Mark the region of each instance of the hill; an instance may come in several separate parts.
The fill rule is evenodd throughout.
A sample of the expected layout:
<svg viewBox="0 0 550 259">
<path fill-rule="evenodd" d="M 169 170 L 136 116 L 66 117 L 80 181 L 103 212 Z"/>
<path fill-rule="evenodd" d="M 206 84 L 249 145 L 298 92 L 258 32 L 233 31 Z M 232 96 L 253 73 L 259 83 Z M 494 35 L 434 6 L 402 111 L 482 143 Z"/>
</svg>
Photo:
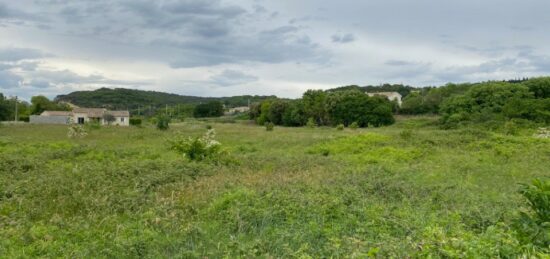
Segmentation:
<svg viewBox="0 0 550 259">
<path fill-rule="evenodd" d="M 205 97 L 189 96 L 160 92 L 118 88 L 114 89 L 105 88 L 101 88 L 93 91 L 78 91 L 70 93 L 66 95 L 59 95 L 54 100 L 58 102 L 68 102 L 81 107 L 103 107 L 111 109 L 136 109 L 139 107 L 153 107 L 158 108 L 167 105 L 197 104 L 210 101 L 219 101 L 229 107 L 246 106 L 249 102 L 256 102 L 271 98 L 276 98 L 276 96 L 263 96 L 249 95 L 226 97 Z"/>
</svg>

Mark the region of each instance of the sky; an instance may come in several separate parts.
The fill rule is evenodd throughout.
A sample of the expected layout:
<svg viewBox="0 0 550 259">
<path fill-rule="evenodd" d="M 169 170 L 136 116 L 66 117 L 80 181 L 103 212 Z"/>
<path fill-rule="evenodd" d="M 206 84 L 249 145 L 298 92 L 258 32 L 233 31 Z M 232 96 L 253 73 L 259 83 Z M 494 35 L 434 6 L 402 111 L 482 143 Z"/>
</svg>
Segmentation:
<svg viewBox="0 0 550 259">
<path fill-rule="evenodd" d="M 28 99 L 34 95 L 54 96 L 80 90 L 92 90 L 103 87 L 140 89 L 199 96 L 228 96 L 251 94 L 296 98 L 308 89 L 327 89 L 345 85 L 377 85 L 385 83 L 400 83 L 416 86 L 436 86 L 451 82 L 458 83 L 550 75 L 550 1 L 544 0 L 342 0 L 338 1 L 322 0 L 108 0 L 0 0 L 0 94 Z"/>
</svg>

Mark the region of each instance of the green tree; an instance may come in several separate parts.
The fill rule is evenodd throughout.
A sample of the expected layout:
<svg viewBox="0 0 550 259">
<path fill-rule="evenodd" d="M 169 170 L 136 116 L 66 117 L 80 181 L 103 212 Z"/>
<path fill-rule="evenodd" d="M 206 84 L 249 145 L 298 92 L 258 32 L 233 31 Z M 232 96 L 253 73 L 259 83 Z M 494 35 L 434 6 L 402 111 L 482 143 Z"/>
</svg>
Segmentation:
<svg viewBox="0 0 550 259">
<path fill-rule="evenodd" d="M 327 112 L 325 109 L 325 100 L 328 94 L 321 90 L 307 90 L 303 95 L 302 99 L 305 113 L 306 117 L 310 118 L 314 118 L 318 124 L 324 125 L 328 123 L 327 118 Z"/>
<path fill-rule="evenodd" d="M 206 117 L 219 117 L 223 115 L 223 105 L 221 102 L 217 101 L 212 101 L 207 103 L 196 105 L 193 114 L 193 116 L 197 118 Z"/>
</svg>

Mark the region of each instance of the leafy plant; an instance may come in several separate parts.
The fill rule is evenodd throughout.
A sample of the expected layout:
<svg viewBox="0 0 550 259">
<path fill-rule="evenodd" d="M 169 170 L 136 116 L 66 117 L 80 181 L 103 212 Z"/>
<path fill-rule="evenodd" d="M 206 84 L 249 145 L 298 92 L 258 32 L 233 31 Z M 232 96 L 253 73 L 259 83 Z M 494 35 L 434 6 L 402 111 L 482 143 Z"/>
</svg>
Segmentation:
<svg viewBox="0 0 550 259">
<path fill-rule="evenodd" d="M 357 122 L 354 122 L 350 124 L 349 127 L 351 129 L 355 130 L 359 128 L 359 126 Z"/>
<path fill-rule="evenodd" d="M 207 130 L 209 130 L 213 128 L 210 124 L 207 124 L 206 127 Z"/>
<path fill-rule="evenodd" d="M 130 118 L 129 123 L 131 124 L 129 125 L 137 126 L 141 126 L 142 124 L 142 119 L 140 118 Z"/>
<path fill-rule="evenodd" d="M 345 127 L 344 124 L 338 124 L 336 128 L 336 129 L 340 131 L 344 130 Z"/>
<path fill-rule="evenodd" d="M 265 124 L 266 130 L 267 131 L 273 131 L 274 127 L 274 124 L 271 122 L 269 122 Z"/>
<path fill-rule="evenodd" d="M 103 120 L 109 125 L 114 122 L 115 122 L 116 118 L 111 114 L 107 113 L 103 115 Z"/>
<path fill-rule="evenodd" d="M 309 128 L 315 128 L 317 125 L 313 117 L 310 117 L 307 122 L 306 125 Z"/>
<path fill-rule="evenodd" d="M 78 124 L 72 123 L 72 119 L 71 122 L 68 128 L 68 131 L 67 136 L 70 138 L 82 138 L 87 136 L 88 134 L 87 132 L 82 125 Z"/>
<path fill-rule="evenodd" d="M 160 115 L 162 116 L 158 116 L 156 123 L 156 125 L 157 129 L 162 130 L 168 130 L 169 126 L 169 124 L 171 120 L 168 116 L 164 115 Z"/>
<path fill-rule="evenodd" d="M 523 185 L 520 192 L 528 202 L 529 210 L 520 212 L 520 217 L 516 224 L 516 228 L 522 241 L 527 244 L 532 244 L 541 248 L 548 249 L 550 245 L 550 180 L 544 180 L 536 179 L 531 184 Z"/>
<path fill-rule="evenodd" d="M 186 137 L 181 133 L 177 136 L 171 140 L 169 140 L 171 147 L 171 149 L 181 154 L 185 157 L 189 158 L 190 160 L 201 161 L 205 159 L 214 157 L 220 153 L 221 143 L 215 140 L 215 130 L 210 128 L 203 136 L 194 138 L 190 137 Z"/>
</svg>

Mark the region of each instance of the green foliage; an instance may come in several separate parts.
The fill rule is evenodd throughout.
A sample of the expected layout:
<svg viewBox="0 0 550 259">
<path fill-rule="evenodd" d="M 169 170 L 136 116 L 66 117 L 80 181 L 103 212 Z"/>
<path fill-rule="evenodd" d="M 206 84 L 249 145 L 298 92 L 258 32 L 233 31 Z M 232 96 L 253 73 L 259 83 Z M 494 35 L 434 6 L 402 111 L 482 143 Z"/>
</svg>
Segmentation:
<svg viewBox="0 0 550 259">
<path fill-rule="evenodd" d="M 165 115 L 161 115 L 156 118 L 156 128 L 159 130 L 167 130 L 169 129 L 169 125 L 171 121 L 170 117 L 169 117 Z"/>
<path fill-rule="evenodd" d="M 217 101 L 213 101 L 206 103 L 197 105 L 194 110 L 193 115 L 196 118 L 209 117 L 219 117 L 223 115 L 223 105 L 221 102 Z"/>
<path fill-rule="evenodd" d="M 220 154 L 221 144 L 215 140 L 215 132 L 213 129 L 209 129 L 203 136 L 194 138 L 190 137 L 186 137 L 184 134 L 180 133 L 172 139 L 168 140 L 172 149 L 178 153 L 191 160 L 202 161 L 206 159 L 210 159 L 214 158 Z"/>
<path fill-rule="evenodd" d="M 274 124 L 272 122 L 269 122 L 265 123 L 266 132 L 267 131 L 273 131 L 274 129 Z"/>
<path fill-rule="evenodd" d="M 538 78 L 533 78 L 523 82 L 524 85 L 528 87 L 529 91 L 533 93 L 535 98 L 550 98 L 550 77 L 542 77 Z"/>
<path fill-rule="evenodd" d="M 344 130 L 345 127 L 344 124 L 338 124 L 336 127 L 336 129 L 340 131 Z"/>
<path fill-rule="evenodd" d="M 385 98 L 378 96 L 370 97 L 364 93 L 359 91 L 349 90 L 351 91 L 342 91 L 331 93 L 327 96 L 325 106 L 331 122 L 334 125 L 340 124 L 349 125 L 354 122 L 357 122 L 360 127 L 366 127 L 370 125 L 377 127 L 380 126 L 393 124 L 394 120 L 392 113 L 392 105 L 390 101 Z"/>
<path fill-rule="evenodd" d="M 36 115 L 41 113 L 46 110 L 57 111 L 67 111 L 71 109 L 68 105 L 60 104 L 50 101 L 47 97 L 43 96 L 32 96 L 31 101 L 30 114 Z"/>
<path fill-rule="evenodd" d="M 525 244 L 531 244 L 550 253 L 550 180 L 544 180 L 536 179 L 529 185 L 522 185 L 521 193 L 528 202 L 529 210 L 527 211 L 521 211 L 520 217 L 516 223 L 515 226 L 520 236 L 520 240 Z"/>
<path fill-rule="evenodd" d="M 310 117 L 307 122 L 306 125 L 309 128 L 313 128 L 317 127 L 317 125 L 314 119 L 315 118 Z"/>
<path fill-rule="evenodd" d="M 130 117 L 129 123 L 130 125 L 135 126 L 141 126 L 142 124 L 142 120 L 143 119 L 139 118 L 132 117 L 131 119 Z"/>
<path fill-rule="evenodd" d="M 71 123 L 68 128 L 67 136 L 70 138 L 83 138 L 87 136 L 88 134 L 88 133 L 83 126 L 83 125 L 72 123 Z"/>
<path fill-rule="evenodd" d="M 354 122 L 350 124 L 349 127 L 350 129 L 355 130 L 359 128 L 359 124 L 356 122 Z"/>
<path fill-rule="evenodd" d="M 207 124 L 205 128 L 208 130 L 211 130 L 213 127 L 209 124 Z"/>
</svg>

